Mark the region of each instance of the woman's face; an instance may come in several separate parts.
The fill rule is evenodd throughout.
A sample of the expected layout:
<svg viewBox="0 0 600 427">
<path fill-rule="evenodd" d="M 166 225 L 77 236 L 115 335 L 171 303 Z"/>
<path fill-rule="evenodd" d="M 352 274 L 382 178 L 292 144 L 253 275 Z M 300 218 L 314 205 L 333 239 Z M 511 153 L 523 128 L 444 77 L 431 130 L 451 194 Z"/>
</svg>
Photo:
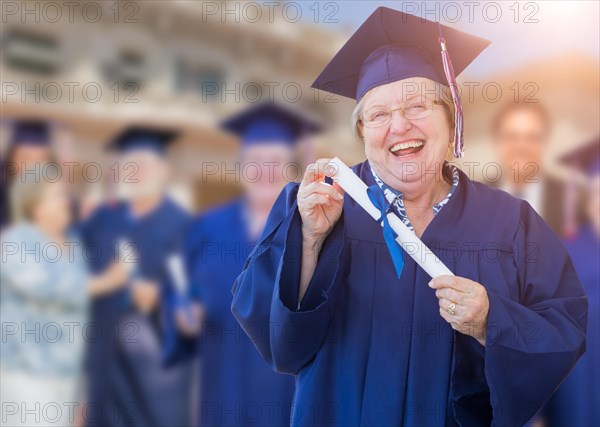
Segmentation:
<svg viewBox="0 0 600 427">
<path fill-rule="evenodd" d="M 33 207 L 32 214 L 33 222 L 39 225 L 43 224 L 46 228 L 50 228 L 59 232 L 64 232 L 68 227 L 71 221 L 70 199 L 66 188 L 64 184 L 60 182 L 46 184 L 41 197 Z"/>
<path fill-rule="evenodd" d="M 131 200 L 149 197 L 153 197 L 160 194 L 165 190 L 167 184 L 169 173 L 168 163 L 158 154 L 150 150 L 141 149 L 130 151 L 121 157 L 120 172 L 118 187 L 118 192 L 120 197 L 125 200 Z"/>
<path fill-rule="evenodd" d="M 32 145 L 25 144 L 15 147 L 10 160 L 13 164 L 17 175 L 25 170 L 35 170 L 51 160 L 51 155 L 49 147 L 45 146 L 30 144 Z"/>
<path fill-rule="evenodd" d="M 270 208 L 282 190 L 289 180 L 288 175 L 294 177 L 297 172 L 297 168 L 293 167 L 294 155 L 294 151 L 288 144 L 265 141 L 264 143 L 255 143 L 245 148 L 242 153 L 241 158 L 242 183 L 247 197 L 254 203 L 263 205 Z"/>
<path fill-rule="evenodd" d="M 447 113 L 443 105 L 433 104 L 433 110 L 429 116 L 419 119 L 407 120 L 400 111 L 394 111 L 389 124 L 378 127 L 363 127 L 362 132 L 364 137 L 366 157 L 384 182 L 395 188 L 401 188 L 408 183 L 424 182 L 428 179 L 441 176 L 441 167 L 449 152 L 452 136 Z M 387 84 L 374 88 L 365 95 L 362 112 L 375 106 L 385 106 L 391 109 L 399 108 L 415 98 L 419 99 L 424 96 L 432 100 L 439 99 L 439 84 L 424 78 L 411 78 Z"/>
</svg>

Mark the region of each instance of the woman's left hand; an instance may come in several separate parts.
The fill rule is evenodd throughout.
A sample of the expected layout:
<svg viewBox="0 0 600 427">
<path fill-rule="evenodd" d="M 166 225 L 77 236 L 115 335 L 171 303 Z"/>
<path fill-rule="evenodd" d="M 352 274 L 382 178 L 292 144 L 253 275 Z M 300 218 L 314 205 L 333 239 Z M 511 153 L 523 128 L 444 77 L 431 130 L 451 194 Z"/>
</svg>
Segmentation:
<svg viewBox="0 0 600 427">
<path fill-rule="evenodd" d="M 429 286 L 436 290 L 436 296 L 439 300 L 440 314 L 451 326 L 454 330 L 473 337 L 485 347 L 486 330 L 489 307 L 489 300 L 485 287 L 478 283 L 462 277 L 452 276 L 444 275 L 446 276 L 439 276 L 429 282 Z"/>
</svg>

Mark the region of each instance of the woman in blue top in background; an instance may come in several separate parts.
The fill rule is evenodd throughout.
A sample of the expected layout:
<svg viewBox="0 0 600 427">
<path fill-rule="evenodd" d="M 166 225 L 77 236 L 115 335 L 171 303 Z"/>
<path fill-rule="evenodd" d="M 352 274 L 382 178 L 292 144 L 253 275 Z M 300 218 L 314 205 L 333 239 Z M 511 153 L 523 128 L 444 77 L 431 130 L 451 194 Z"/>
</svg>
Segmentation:
<svg viewBox="0 0 600 427">
<path fill-rule="evenodd" d="M 445 160 L 462 154 L 462 109 L 458 95 L 439 99 L 440 84 L 455 87 L 454 72 L 459 73 L 488 45 L 487 41 L 430 21 L 385 8 L 378 8 L 342 48 L 312 86 L 356 99 L 355 121 L 357 133 L 364 143 L 367 160 L 353 168 L 384 213 L 391 209 L 457 276 L 440 276 L 433 280 L 408 256 L 389 251 L 380 225 L 349 197 L 344 197 L 338 184 L 328 185 L 324 178 L 333 174 L 324 158 L 309 168 L 300 184 L 288 184 L 275 204 L 262 235 L 234 286 L 233 313 L 248 333 L 254 336 L 256 325 L 268 325 L 254 342 L 267 362 L 278 371 L 297 375 L 291 425 L 390 426 L 522 425 L 535 414 L 568 373 L 585 348 L 587 301 L 568 254 L 550 229 L 527 203 L 475 182 Z"/>
<path fill-rule="evenodd" d="M 316 130 L 316 126 L 295 112 L 272 103 L 265 103 L 250 108 L 224 122 L 222 127 L 239 137 L 242 145 L 239 169 L 245 194 L 236 200 L 202 214 L 195 220 L 187 241 L 186 258 L 188 262 L 192 299 L 201 306 L 204 313 L 201 334 L 194 338 L 195 330 L 187 330 L 185 317 L 180 318 L 181 331 L 189 336 L 187 349 L 181 345 L 172 358 L 181 358 L 188 350 L 196 350 L 201 360 L 199 422 L 201 426 L 288 426 L 294 388 L 294 377 L 273 372 L 264 362 L 248 337 L 244 333 L 231 313 L 231 288 L 261 232 L 275 199 L 287 182 L 286 176 L 296 177 L 301 173 L 295 161 L 296 142 L 305 134 Z"/>
<path fill-rule="evenodd" d="M 42 173 L 29 173 L 13 178 L 10 189 L 11 225 L 2 230 L 0 278 L 0 313 L 2 324 L 2 343 L 0 347 L 0 370 L 3 425 L 69 425 L 85 413 L 86 396 L 81 384 L 85 340 L 92 338 L 94 328 L 88 321 L 89 298 L 117 292 L 129 278 L 123 263 L 111 263 L 102 274 L 91 276 L 86 265 L 87 252 L 78 237 L 70 228 L 72 218 L 68 191 L 64 182 L 47 181 Z"/>
</svg>

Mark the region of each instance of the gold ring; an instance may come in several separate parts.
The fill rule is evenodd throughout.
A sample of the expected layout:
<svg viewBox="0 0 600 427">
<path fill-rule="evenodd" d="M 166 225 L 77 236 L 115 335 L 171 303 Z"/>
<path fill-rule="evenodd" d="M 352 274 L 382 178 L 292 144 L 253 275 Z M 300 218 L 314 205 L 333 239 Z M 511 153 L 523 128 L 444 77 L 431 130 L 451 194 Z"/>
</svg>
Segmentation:
<svg viewBox="0 0 600 427">
<path fill-rule="evenodd" d="M 449 314 L 454 315 L 455 315 L 456 304 L 453 301 L 448 307 L 446 310 Z"/>
</svg>

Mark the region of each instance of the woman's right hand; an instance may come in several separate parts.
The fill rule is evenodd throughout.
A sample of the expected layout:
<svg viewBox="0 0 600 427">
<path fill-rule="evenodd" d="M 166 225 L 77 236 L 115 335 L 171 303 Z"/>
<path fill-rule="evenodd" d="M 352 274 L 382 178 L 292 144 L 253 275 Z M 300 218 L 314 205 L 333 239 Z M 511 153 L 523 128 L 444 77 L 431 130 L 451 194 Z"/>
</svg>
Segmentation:
<svg viewBox="0 0 600 427">
<path fill-rule="evenodd" d="M 325 239 L 341 216 L 343 205 L 344 192 L 337 183 L 330 185 L 324 182 L 325 177 L 332 177 L 335 172 L 332 165 L 329 164 L 330 159 L 320 159 L 308 166 L 306 170 L 297 195 L 298 205 L 298 209 L 302 219 L 302 227 L 303 239 L 305 243 L 317 244 L 321 242 Z"/>
<path fill-rule="evenodd" d="M 111 264 L 101 275 L 92 277 L 89 290 L 91 296 L 98 296 L 108 294 L 124 287 L 128 284 L 130 278 L 129 276 L 130 270 L 122 260 Z"/>
<path fill-rule="evenodd" d="M 123 261 L 113 263 L 110 267 L 107 268 L 106 273 L 107 280 L 110 285 L 115 289 L 123 287 L 128 284 L 129 278 L 129 269 Z"/>
</svg>

